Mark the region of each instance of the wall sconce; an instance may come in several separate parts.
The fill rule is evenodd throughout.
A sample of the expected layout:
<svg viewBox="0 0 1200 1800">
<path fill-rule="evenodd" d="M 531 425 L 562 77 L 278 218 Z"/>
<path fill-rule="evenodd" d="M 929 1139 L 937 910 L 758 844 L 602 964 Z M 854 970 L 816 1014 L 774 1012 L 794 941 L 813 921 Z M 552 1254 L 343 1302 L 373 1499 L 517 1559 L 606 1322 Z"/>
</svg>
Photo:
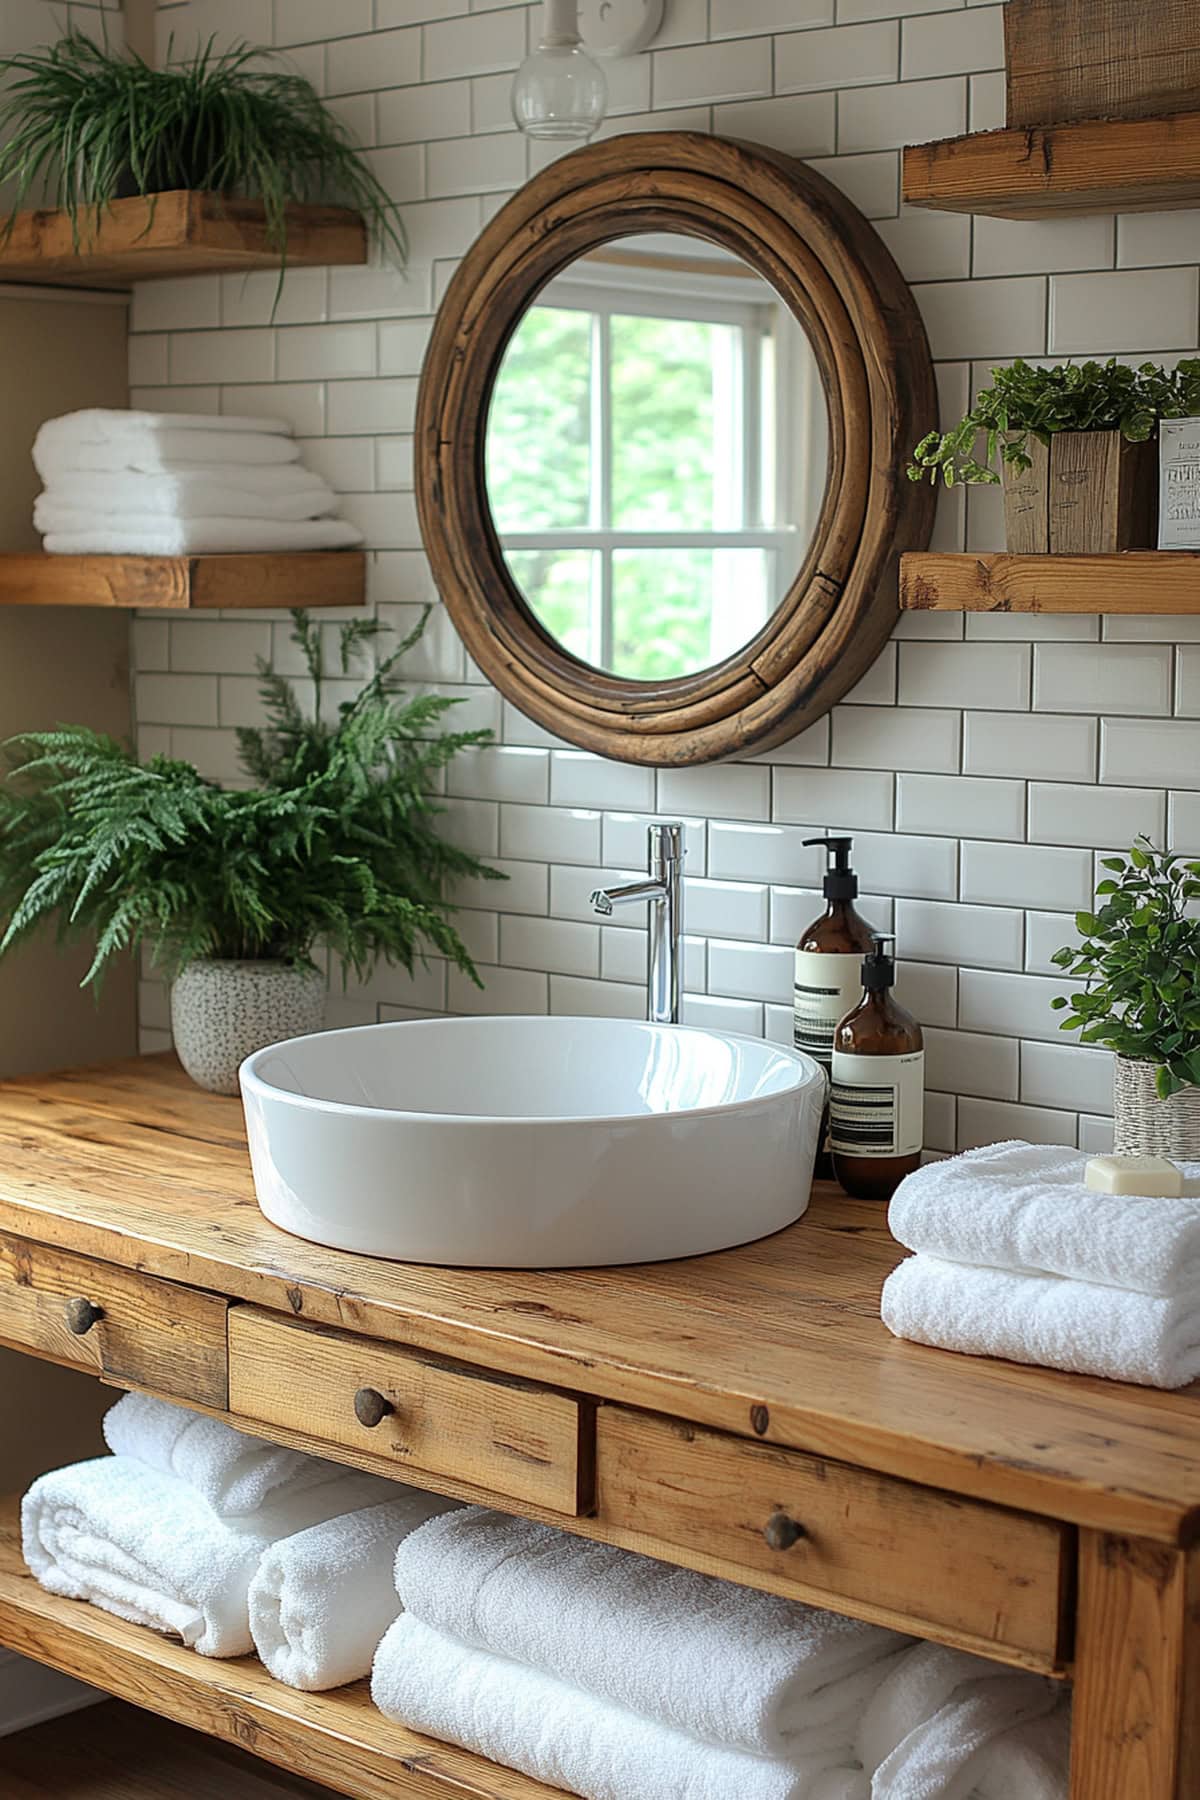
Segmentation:
<svg viewBox="0 0 1200 1800">
<path fill-rule="evenodd" d="M 595 56 L 613 58 L 637 53 L 652 41 L 662 21 L 664 0 L 583 0 L 582 10 L 578 0 L 543 0 L 542 28 L 537 48 L 523 61 L 512 83 L 512 112 L 517 125 L 526 135 L 543 140 L 584 141 L 591 137 L 604 118 L 607 104 L 607 80 Z M 586 46 L 580 30 L 580 10 L 587 35 Z"/>
</svg>

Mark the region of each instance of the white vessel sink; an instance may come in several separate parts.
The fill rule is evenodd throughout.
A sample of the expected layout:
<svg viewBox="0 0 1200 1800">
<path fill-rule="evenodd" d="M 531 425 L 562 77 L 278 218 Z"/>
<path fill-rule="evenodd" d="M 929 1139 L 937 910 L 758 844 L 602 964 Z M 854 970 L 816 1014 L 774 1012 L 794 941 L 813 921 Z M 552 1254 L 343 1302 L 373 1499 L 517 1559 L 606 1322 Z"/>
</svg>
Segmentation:
<svg viewBox="0 0 1200 1800">
<path fill-rule="evenodd" d="M 540 1268 L 605 1265 L 683 1257 L 743 1243 L 775 1231 L 802 1215 L 808 1202 L 824 1094 L 824 1074 L 809 1057 L 754 1039 L 710 1030 L 590 1018 L 484 1017 L 379 1024 L 303 1037 L 256 1052 L 241 1066 L 241 1083 L 258 1200 L 265 1216 L 287 1231 L 333 1247 L 396 1259 L 463 1266 Z"/>
</svg>

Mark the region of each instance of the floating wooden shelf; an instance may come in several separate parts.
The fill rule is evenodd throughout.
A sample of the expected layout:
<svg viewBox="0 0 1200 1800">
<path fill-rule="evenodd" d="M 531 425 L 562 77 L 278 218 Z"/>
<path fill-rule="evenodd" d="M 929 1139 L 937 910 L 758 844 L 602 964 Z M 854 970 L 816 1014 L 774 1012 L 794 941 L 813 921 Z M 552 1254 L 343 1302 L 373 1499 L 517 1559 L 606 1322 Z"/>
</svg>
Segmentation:
<svg viewBox="0 0 1200 1800">
<path fill-rule="evenodd" d="M 348 607 L 364 603 L 366 555 L 359 549 L 321 552 L 214 554 L 183 556 L 0 554 L 0 605 L 74 606 L 180 610 L 286 607 Z"/>
<path fill-rule="evenodd" d="M 95 288 L 127 288 L 136 281 L 205 273 L 249 272 L 280 267 L 280 252 L 268 242 L 264 207 L 258 202 L 178 189 L 155 196 L 117 199 L 99 215 L 81 215 L 78 246 L 69 216 L 62 211 L 40 210 L 18 213 L 11 235 L 0 247 L 0 282 Z M 367 261 L 367 233 L 363 217 L 348 208 L 296 204 L 287 209 L 287 266 L 361 265 Z"/>
<path fill-rule="evenodd" d="M 1003 129 L 906 147 L 903 162 L 903 199 L 916 207 L 1020 219 L 1194 207 L 1200 203 L 1200 113 L 1182 113 L 1158 118 L 1135 120 L 1099 120 L 1068 124 Z"/>
<path fill-rule="evenodd" d="M 901 608 L 914 611 L 1179 615 L 1200 613 L 1200 551 L 1132 551 L 1098 555 L 1049 555 L 910 553 L 901 557 Z"/>
<path fill-rule="evenodd" d="M 224 1661 L 206 1658 L 145 1628 L 126 1623 L 88 1604 L 44 1593 L 27 1571 L 20 1552 L 19 1501 L 0 1500 L 0 1644 L 194 1729 L 252 1750 L 257 1756 L 358 1800 L 564 1800 L 560 1791 L 389 1722 L 371 1704 L 366 1682 L 325 1694 L 304 1694 L 275 1681 L 255 1658 Z"/>
</svg>

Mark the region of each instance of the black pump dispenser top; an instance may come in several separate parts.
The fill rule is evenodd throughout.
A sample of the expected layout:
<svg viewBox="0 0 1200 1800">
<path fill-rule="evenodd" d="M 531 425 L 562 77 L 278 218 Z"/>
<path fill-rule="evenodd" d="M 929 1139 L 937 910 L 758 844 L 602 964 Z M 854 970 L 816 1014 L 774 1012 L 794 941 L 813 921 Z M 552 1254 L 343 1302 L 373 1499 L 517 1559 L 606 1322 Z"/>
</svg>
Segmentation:
<svg viewBox="0 0 1200 1800">
<path fill-rule="evenodd" d="M 885 947 L 895 943 L 894 934 L 876 934 L 872 935 L 873 949 L 864 959 L 862 965 L 862 978 L 864 989 L 868 992 L 876 992 L 889 989 L 896 983 L 894 956 Z"/>
<path fill-rule="evenodd" d="M 826 898 L 854 900 L 858 893 L 858 879 L 850 865 L 850 854 L 853 840 L 850 836 L 840 837 L 824 837 L 804 840 L 804 848 L 818 845 L 826 847 L 830 852 L 828 868 L 823 880 L 823 892 Z"/>
</svg>

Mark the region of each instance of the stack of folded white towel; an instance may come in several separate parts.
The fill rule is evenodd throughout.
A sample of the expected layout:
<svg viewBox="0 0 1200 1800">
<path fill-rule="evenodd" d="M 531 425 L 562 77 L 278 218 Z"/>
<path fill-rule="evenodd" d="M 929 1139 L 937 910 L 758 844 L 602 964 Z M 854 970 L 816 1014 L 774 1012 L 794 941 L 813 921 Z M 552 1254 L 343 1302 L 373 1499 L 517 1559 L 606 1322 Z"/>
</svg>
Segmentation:
<svg viewBox="0 0 1200 1800">
<path fill-rule="evenodd" d="M 898 1241 L 918 1254 L 898 1265 L 883 1287 L 880 1315 L 895 1335 L 951 1350 L 994 1356 L 1171 1389 L 1200 1378 L 1200 1164 L 1181 1164 L 1186 1193 L 1180 1198 L 1115 1196 L 1085 1187 L 1086 1158 L 1077 1151 L 1010 1141 L 928 1165 L 905 1179 L 890 1202 L 889 1227 Z"/>
<path fill-rule="evenodd" d="M 846 1618 L 488 1510 L 471 1507 L 433 1520 L 403 1540 L 396 1557 L 396 1588 L 405 1608 L 381 1642 L 373 1670 L 372 1696 L 387 1717 L 592 1800 L 952 1800 L 1061 1800 L 1066 1793 L 1063 1706 L 1051 1684 Z M 985 1785 L 991 1768 L 1033 1770 L 1028 1787 Z"/>
<path fill-rule="evenodd" d="M 103 1431 L 113 1454 L 51 1472 L 35 1481 L 22 1503 L 24 1557 L 37 1580 L 51 1592 L 94 1603 L 123 1618 L 177 1637 L 204 1656 L 235 1657 L 256 1649 L 273 1676 L 308 1691 L 338 1686 L 366 1675 L 380 1640 L 400 1609 L 391 1579 L 396 1550 L 404 1535 L 454 1503 L 415 1489 L 272 1445 L 215 1420 L 147 1396 L 127 1395 L 106 1416 Z"/>
<path fill-rule="evenodd" d="M 46 421 L 36 435 L 32 460 L 46 487 L 35 502 L 34 521 L 50 554 L 171 554 L 318 550 L 351 546 L 362 542 L 362 534 L 347 521 L 334 517 L 338 499 L 321 477 L 303 467 L 300 448 L 286 423 L 273 419 L 89 409 Z"/>
</svg>

